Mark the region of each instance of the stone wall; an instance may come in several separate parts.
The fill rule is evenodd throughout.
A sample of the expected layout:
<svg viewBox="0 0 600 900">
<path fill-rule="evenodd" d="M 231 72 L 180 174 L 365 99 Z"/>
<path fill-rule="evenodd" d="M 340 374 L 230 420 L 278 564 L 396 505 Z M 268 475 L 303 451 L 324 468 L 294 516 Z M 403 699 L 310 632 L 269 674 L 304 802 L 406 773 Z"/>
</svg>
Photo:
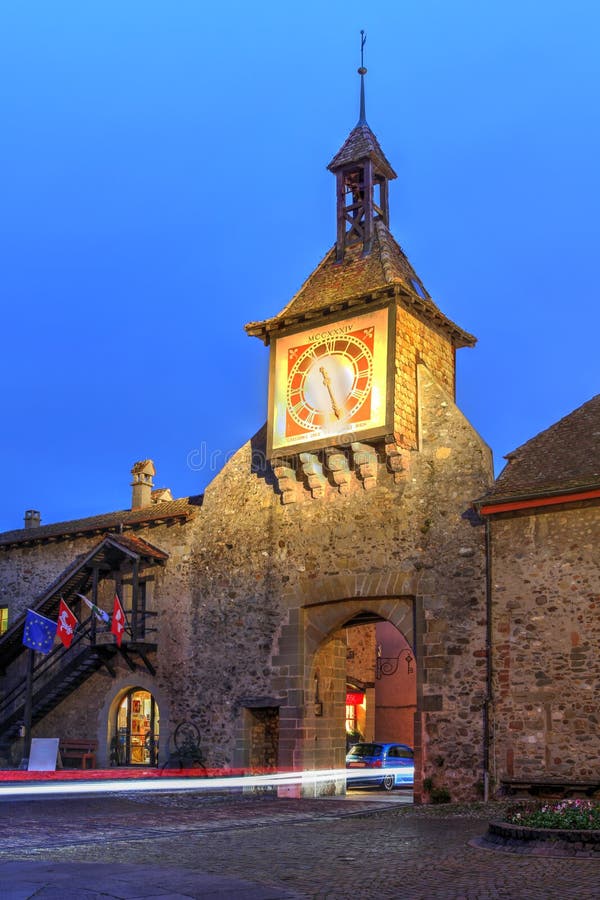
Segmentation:
<svg viewBox="0 0 600 900">
<path fill-rule="evenodd" d="M 541 512 L 495 520 L 491 523 L 493 552 L 493 598 L 492 609 L 493 637 L 493 738 L 491 758 L 496 785 L 502 777 L 529 778 L 600 778 L 600 759 L 598 698 L 600 687 L 600 575 L 598 567 L 598 547 L 600 543 L 600 514 L 597 506 Z"/>
<path fill-rule="evenodd" d="M 396 320 L 395 365 L 395 389 L 394 430 L 397 444 L 404 448 L 413 450 L 417 448 L 420 440 L 418 419 L 419 407 L 417 392 L 417 369 L 420 362 L 424 364 L 439 384 L 453 400 L 455 396 L 455 351 L 448 337 L 443 331 L 423 322 L 401 306 L 398 306 Z"/>
<path fill-rule="evenodd" d="M 193 679 L 199 686 L 197 713 L 216 753 L 231 746 L 237 717 L 249 698 L 273 695 L 280 701 L 280 766 L 307 767 L 319 759 L 305 727 L 322 728 L 308 719 L 314 700 L 311 679 L 315 657 L 337 631 L 362 610 L 369 609 L 411 631 L 416 610 L 419 683 L 418 703 L 422 740 L 419 777 L 429 773 L 431 757 L 436 759 L 436 774 L 457 797 L 472 795 L 481 776 L 482 710 L 485 691 L 485 667 L 479 665 L 479 654 L 485 650 L 484 529 L 472 527 L 467 515 L 470 499 L 482 494 L 492 478 L 490 452 L 426 368 L 420 365 L 421 451 L 412 455 L 410 473 L 400 485 L 380 462 L 376 488 L 344 495 L 332 491 L 326 498 L 281 505 L 268 466 L 261 466 L 263 447 L 260 436 L 240 450 L 207 489 L 194 547 L 192 594 L 194 644 Z M 342 673 L 332 703 L 340 720 L 329 734 L 329 760 L 337 760 L 343 746 L 343 677 Z"/>
<path fill-rule="evenodd" d="M 114 680 L 99 672 L 39 725 L 38 732 L 88 737 L 95 727 L 106 753 L 115 706 L 126 687 L 140 685 L 158 697 L 161 719 L 161 760 L 166 756 L 165 738 L 179 720 L 191 720 L 199 727 L 206 764 L 217 767 L 253 763 L 260 751 L 251 744 L 260 731 L 250 710 L 269 709 L 269 745 L 279 747 L 279 767 L 344 766 L 346 651 L 343 628 L 361 612 L 392 622 L 416 649 L 418 686 L 415 743 L 417 754 L 416 791 L 420 795 L 423 777 L 433 774 L 439 786 L 447 787 L 455 799 L 474 796 L 482 765 L 482 706 L 485 689 L 485 588 L 483 528 L 473 526 L 467 514 L 471 499 L 482 495 L 491 480 L 491 455 L 426 365 L 417 365 L 416 387 L 419 399 L 419 449 L 412 452 L 401 480 L 389 471 L 384 457 L 377 462 L 377 482 L 367 491 L 358 480 L 350 493 L 342 494 L 332 485 L 320 499 L 305 491 L 302 502 L 283 504 L 273 473 L 265 460 L 264 432 L 240 449 L 206 489 L 203 505 L 188 524 L 142 530 L 135 533 L 171 554 L 164 568 L 158 569 L 151 599 L 160 616 L 155 678 L 121 669 Z M 0 554 L 0 584 L 23 597 L 20 575 L 30 566 L 29 589 L 40 592 L 83 549 L 88 551 L 93 542 L 81 541 L 69 546 L 58 544 Z M 324 786 L 325 791 L 343 790 L 343 779 Z M 315 701 L 315 674 L 318 669 L 319 705 Z"/>
<path fill-rule="evenodd" d="M 9 626 L 28 608 L 77 557 L 83 556 L 93 548 L 102 538 L 95 536 L 24 547 L 0 548 L 0 605 L 8 605 L 9 615 Z"/>
<path fill-rule="evenodd" d="M 349 655 L 347 666 L 347 675 L 350 681 L 355 680 L 361 683 L 374 684 L 375 678 L 376 640 L 374 624 L 358 625 L 345 629 L 345 637 Z"/>
</svg>

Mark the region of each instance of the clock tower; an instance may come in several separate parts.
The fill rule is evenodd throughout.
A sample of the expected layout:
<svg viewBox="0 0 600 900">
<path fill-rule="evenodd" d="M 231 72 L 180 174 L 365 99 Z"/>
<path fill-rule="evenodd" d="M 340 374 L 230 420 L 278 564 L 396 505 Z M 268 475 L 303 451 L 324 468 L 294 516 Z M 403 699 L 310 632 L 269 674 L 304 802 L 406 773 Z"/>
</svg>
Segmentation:
<svg viewBox="0 0 600 900">
<path fill-rule="evenodd" d="M 333 491 L 345 494 L 374 488 L 382 475 L 400 483 L 409 471 L 411 454 L 419 450 L 419 370 L 424 365 L 454 401 L 455 389 L 455 349 L 474 345 L 476 339 L 453 323 L 439 310 L 389 229 L 389 182 L 397 177 L 366 120 L 364 82 L 367 69 L 360 65 L 360 109 L 358 122 L 327 167 L 336 177 L 336 243 L 283 310 L 267 320 L 247 324 L 246 331 L 271 347 L 266 451 L 279 482 L 284 503 L 323 497 Z"/>
</svg>

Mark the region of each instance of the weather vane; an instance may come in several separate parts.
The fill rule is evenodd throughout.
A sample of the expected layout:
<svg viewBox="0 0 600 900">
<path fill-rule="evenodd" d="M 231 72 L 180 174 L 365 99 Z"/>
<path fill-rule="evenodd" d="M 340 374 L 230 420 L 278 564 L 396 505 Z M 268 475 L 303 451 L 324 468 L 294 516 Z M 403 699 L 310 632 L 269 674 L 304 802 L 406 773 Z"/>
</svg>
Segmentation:
<svg viewBox="0 0 600 900">
<path fill-rule="evenodd" d="M 361 64 L 357 71 L 360 76 L 361 80 L 360 103 L 359 124 L 366 124 L 365 104 L 364 83 L 364 76 L 367 72 L 367 70 L 364 66 L 364 48 L 366 41 L 366 34 L 364 30 L 361 30 L 361 43 L 360 48 L 361 60 Z"/>
<path fill-rule="evenodd" d="M 362 76 L 366 74 L 367 70 L 364 66 L 364 47 L 366 43 L 366 34 L 364 30 L 361 30 L 361 46 L 360 44 L 361 63 L 360 67 L 357 72 Z"/>
</svg>

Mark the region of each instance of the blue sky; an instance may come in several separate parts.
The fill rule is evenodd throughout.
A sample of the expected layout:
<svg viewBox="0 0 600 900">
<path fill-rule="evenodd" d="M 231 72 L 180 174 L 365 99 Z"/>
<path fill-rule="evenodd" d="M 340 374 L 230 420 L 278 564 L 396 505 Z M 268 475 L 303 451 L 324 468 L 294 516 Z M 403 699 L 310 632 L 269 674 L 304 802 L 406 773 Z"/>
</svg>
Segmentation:
<svg viewBox="0 0 600 900">
<path fill-rule="evenodd" d="M 359 29 L 366 29 L 367 118 L 399 176 L 391 188 L 391 228 L 439 307 L 480 342 L 458 353 L 458 404 L 493 449 L 498 469 L 502 456 L 600 391 L 597 281 L 600 193 L 599 43 L 600 13 L 593 1 L 385 0 L 370 4 L 353 0 L 205 4 L 195 0 L 24 0 L 0 5 L 0 180 L 0 289 L 2 300 L 1 531 L 21 527 L 24 509 L 40 508 L 44 524 L 129 507 L 132 462 L 150 456 L 158 468 L 156 482 L 180 496 L 201 492 L 222 460 L 255 432 L 266 418 L 268 350 L 243 332 L 244 323 L 274 314 L 290 299 L 335 239 L 334 180 L 325 167 L 358 119 Z"/>
</svg>

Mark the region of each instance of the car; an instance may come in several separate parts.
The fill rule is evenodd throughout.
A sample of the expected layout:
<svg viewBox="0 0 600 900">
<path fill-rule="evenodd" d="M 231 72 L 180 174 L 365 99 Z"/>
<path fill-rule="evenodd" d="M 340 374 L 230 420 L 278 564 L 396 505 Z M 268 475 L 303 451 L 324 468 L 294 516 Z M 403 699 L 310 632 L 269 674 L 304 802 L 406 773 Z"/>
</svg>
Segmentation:
<svg viewBox="0 0 600 900">
<path fill-rule="evenodd" d="M 350 749 L 346 757 L 346 769 L 357 770 L 356 774 L 347 777 L 347 787 L 372 787 L 379 786 L 390 792 L 396 786 L 412 787 L 414 780 L 414 750 L 406 744 L 373 741 L 356 743 Z"/>
</svg>

